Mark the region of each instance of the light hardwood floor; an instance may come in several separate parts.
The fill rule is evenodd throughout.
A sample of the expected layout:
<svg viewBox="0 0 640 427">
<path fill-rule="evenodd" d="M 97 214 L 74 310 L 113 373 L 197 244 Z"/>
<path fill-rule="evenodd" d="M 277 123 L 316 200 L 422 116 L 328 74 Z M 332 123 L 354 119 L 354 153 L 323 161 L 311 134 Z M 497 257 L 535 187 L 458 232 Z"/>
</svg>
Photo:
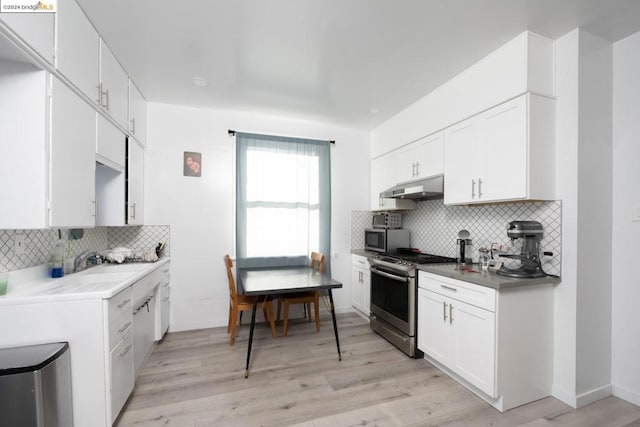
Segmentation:
<svg viewBox="0 0 640 427">
<path fill-rule="evenodd" d="M 522 426 L 533 427 L 556 426 L 640 426 L 640 408 L 612 396 L 577 410 L 551 397 L 502 413 L 496 410 L 422 359 L 410 359 L 370 330 L 367 321 L 355 314 L 338 315 L 338 320 L 343 360 L 338 362 L 330 316 L 322 317 L 320 333 L 316 333 L 314 323 L 291 320 L 288 336 L 274 340 L 264 323 L 257 325 L 248 380 L 243 377 L 249 327 L 240 326 L 234 347 L 229 346 L 226 327 L 168 334 L 156 347 L 138 379 L 134 392 L 117 423 L 118 427 L 133 426 L 306 426 Z"/>
</svg>

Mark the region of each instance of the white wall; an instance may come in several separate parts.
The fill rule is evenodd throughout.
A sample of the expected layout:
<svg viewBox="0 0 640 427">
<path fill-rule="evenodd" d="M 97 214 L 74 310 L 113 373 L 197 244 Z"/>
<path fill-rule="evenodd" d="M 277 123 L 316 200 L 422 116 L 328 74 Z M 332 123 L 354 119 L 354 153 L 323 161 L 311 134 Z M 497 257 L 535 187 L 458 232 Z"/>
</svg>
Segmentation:
<svg viewBox="0 0 640 427">
<path fill-rule="evenodd" d="M 581 30 L 580 34 L 579 99 L 578 220 L 578 273 L 577 316 L 577 380 L 576 389 L 579 407 L 611 394 L 611 258 L 602 254 L 611 254 L 612 154 L 612 43 Z"/>
<path fill-rule="evenodd" d="M 611 253 L 612 123 L 612 48 L 610 43 L 581 30 L 575 30 L 556 41 L 556 178 L 556 195 L 563 202 L 562 225 L 563 246 L 562 281 L 555 289 L 554 332 L 554 378 L 553 395 L 573 406 L 582 406 L 611 393 L 611 263 L 607 255 L 603 260 L 602 253 Z"/>
<path fill-rule="evenodd" d="M 578 175 L 578 61 L 579 31 L 576 30 L 556 40 L 556 197 L 562 201 L 562 282 L 556 286 L 554 293 L 554 376 L 552 394 L 564 402 L 575 406 L 576 386 L 576 333 L 577 291 L 577 252 L 578 208 L 577 197 Z"/>
<path fill-rule="evenodd" d="M 640 222 L 631 222 L 633 205 L 640 203 L 640 169 L 637 164 L 640 157 L 640 80 L 640 32 L 629 37 L 614 44 L 613 51 L 613 144 L 613 221 L 612 282 L 613 286 L 612 307 L 612 347 L 613 351 L 612 370 L 613 393 L 640 406 L 640 324 L 637 311 L 640 300 L 640 286 L 635 268 L 640 257 Z"/>
<path fill-rule="evenodd" d="M 336 140 L 331 152 L 332 162 L 332 275 L 346 286 L 334 292 L 336 308 L 340 311 L 351 310 L 350 286 L 350 210 L 367 210 L 369 206 L 369 133 L 361 130 L 351 129 L 321 123 L 239 112 L 209 110 L 162 104 L 150 103 L 148 107 L 148 144 L 145 157 L 145 223 L 150 224 L 167 224 L 171 226 L 172 284 L 171 327 L 173 331 L 226 325 L 228 316 L 228 289 L 222 257 L 227 253 L 233 255 L 234 223 L 234 150 L 235 138 L 228 136 L 227 129 L 240 131 Z M 202 178 L 183 177 L 182 160 L 184 151 L 202 152 Z"/>
</svg>

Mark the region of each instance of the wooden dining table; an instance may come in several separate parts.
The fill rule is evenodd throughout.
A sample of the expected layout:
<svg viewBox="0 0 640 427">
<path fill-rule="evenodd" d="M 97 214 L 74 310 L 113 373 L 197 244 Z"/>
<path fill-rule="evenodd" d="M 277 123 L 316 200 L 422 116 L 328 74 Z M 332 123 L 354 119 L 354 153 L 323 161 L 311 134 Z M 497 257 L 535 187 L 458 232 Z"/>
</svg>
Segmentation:
<svg viewBox="0 0 640 427">
<path fill-rule="evenodd" d="M 245 372 L 245 378 L 248 378 L 251 353 L 257 306 L 262 297 L 266 297 L 270 295 L 275 295 L 307 291 L 327 290 L 328 294 L 339 361 L 341 361 L 339 338 L 332 293 L 332 289 L 342 287 L 342 283 L 325 274 L 317 272 L 306 266 L 293 267 L 243 268 L 238 270 L 239 276 L 245 295 L 255 297 L 253 304 Z"/>
</svg>

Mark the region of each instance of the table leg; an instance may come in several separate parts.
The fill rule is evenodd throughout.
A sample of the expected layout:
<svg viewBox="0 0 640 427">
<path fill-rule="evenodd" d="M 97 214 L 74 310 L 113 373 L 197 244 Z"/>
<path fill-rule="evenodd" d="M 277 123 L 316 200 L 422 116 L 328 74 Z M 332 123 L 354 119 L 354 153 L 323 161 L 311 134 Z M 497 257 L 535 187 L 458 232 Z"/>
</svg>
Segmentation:
<svg viewBox="0 0 640 427">
<path fill-rule="evenodd" d="M 258 298 L 255 298 L 253 304 L 251 322 L 249 339 L 247 352 L 247 356 L 245 372 L 245 378 L 248 378 L 249 372 L 249 366 L 251 351 L 253 336 L 255 323 L 256 311 L 258 302 Z"/>
<path fill-rule="evenodd" d="M 332 318 L 333 322 L 334 331 L 336 342 L 339 359 L 340 362 L 341 360 L 341 354 L 340 349 L 338 332 L 336 318 L 335 313 L 334 300 L 333 302 L 332 291 L 330 287 L 328 290 L 328 294 L 330 302 Z"/>
</svg>

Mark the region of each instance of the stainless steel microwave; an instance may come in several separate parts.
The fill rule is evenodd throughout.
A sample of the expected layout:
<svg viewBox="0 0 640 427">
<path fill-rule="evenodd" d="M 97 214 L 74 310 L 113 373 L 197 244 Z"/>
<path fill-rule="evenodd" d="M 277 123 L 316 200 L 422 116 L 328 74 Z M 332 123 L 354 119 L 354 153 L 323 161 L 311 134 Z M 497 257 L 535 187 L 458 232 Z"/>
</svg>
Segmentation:
<svg viewBox="0 0 640 427">
<path fill-rule="evenodd" d="M 400 248 L 406 248 L 410 247 L 410 234 L 409 230 L 401 229 L 389 229 L 372 228 L 368 229 L 365 229 L 365 250 L 387 253 L 393 252 Z"/>
</svg>

